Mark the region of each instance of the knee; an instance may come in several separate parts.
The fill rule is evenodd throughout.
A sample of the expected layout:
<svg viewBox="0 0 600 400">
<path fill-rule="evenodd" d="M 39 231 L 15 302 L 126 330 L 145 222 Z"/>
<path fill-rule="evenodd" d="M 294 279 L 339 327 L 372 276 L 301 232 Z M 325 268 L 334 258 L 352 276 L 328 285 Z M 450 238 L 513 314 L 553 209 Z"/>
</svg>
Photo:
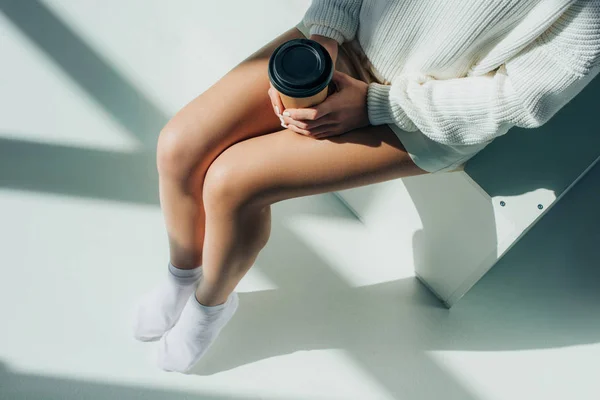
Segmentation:
<svg viewBox="0 0 600 400">
<path fill-rule="evenodd" d="M 245 206 L 252 204 L 254 199 L 259 195 L 258 186 L 255 181 L 250 170 L 239 160 L 228 156 L 227 150 L 211 164 L 206 173 L 203 188 L 203 198 L 204 206 L 209 210 L 216 210 L 221 209 L 230 211 L 239 209 Z"/>
<path fill-rule="evenodd" d="M 190 145 L 190 137 L 198 135 L 192 135 L 183 128 L 171 123 L 164 127 L 159 136 L 157 148 L 157 157 L 156 161 L 159 174 L 163 177 L 171 177 L 179 179 L 184 179 L 190 176 L 195 166 L 198 162 L 199 155 L 194 150 L 195 146 Z"/>
</svg>

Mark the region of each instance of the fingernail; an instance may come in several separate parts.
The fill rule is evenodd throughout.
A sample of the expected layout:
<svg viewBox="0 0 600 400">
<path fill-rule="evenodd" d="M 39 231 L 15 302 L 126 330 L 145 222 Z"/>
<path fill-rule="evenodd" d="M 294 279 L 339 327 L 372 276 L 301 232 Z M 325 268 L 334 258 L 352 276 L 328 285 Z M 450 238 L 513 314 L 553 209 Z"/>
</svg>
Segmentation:
<svg viewBox="0 0 600 400">
<path fill-rule="evenodd" d="M 290 113 L 288 111 L 284 111 L 283 114 L 283 116 L 290 117 Z"/>
<path fill-rule="evenodd" d="M 278 106 L 275 106 L 276 113 L 279 115 L 281 114 L 279 109 Z"/>
<path fill-rule="evenodd" d="M 288 127 L 289 126 L 282 121 L 281 125 L 282 127 L 287 129 Z"/>
</svg>

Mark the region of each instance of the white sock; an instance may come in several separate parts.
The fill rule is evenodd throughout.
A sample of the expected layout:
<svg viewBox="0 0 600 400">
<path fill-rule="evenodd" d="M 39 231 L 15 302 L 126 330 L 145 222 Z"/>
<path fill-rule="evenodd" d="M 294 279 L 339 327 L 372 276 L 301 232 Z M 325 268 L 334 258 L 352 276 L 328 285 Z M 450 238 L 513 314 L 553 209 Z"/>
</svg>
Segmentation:
<svg viewBox="0 0 600 400">
<path fill-rule="evenodd" d="M 217 337 L 222 329 L 229 321 L 237 309 L 239 301 L 238 294 L 234 291 L 230 294 L 225 303 L 210 307 L 200 304 L 197 300 L 195 294 L 191 295 L 178 321 L 174 327 L 163 335 L 159 343 L 158 364 L 161 369 L 168 371 L 187 372 L 199 361 Z"/>
<path fill-rule="evenodd" d="M 202 268 L 200 267 L 186 270 L 177 268 L 169 263 L 169 269 L 167 279 L 151 291 L 142 297 L 135 309 L 133 328 L 135 338 L 142 341 L 146 341 L 157 340 L 167 331 L 175 325 L 190 295 L 194 293 L 202 276 Z"/>
</svg>

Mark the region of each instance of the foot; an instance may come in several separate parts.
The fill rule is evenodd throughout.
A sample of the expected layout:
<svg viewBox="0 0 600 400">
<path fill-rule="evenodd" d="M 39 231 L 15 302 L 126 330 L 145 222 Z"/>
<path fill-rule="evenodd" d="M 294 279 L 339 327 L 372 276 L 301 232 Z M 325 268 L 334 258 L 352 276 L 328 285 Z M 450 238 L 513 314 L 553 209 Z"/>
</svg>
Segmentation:
<svg viewBox="0 0 600 400">
<path fill-rule="evenodd" d="M 134 316 L 133 329 L 135 339 L 142 341 L 151 341 L 160 339 L 162 335 L 174 326 L 180 316 L 188 298 L 194 293 L 202 276 L 201 266 L 192 270 L 180 270 L 170 265 L 169 268 L 168 278 L 160 285 L 145 295 L 143 297 L 136 306 Z"/>
<path fill-rule="evenodd" d="M 232 292 L 223 304 L 211 307 L 204 306 L 197 301 L 195 294 L 190 297 L 176 325 L 163 336 L 159 343 L 158 364 L 160 368 L 166 371 L 187 372 L 199 361 L 218 336 L 223 327 L 227 324 L 237 310 L 239 299 L 236 292 Z"/>
</svg>

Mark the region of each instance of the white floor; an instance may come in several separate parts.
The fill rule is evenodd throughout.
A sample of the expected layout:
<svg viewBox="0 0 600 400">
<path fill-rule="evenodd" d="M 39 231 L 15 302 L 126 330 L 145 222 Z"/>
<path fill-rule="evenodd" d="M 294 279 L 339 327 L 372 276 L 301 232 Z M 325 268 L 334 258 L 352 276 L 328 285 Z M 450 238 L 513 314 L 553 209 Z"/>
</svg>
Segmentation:
<svg viewBox="0 0 600 400">
<path fill-rule="evenodd" d="M 109 0 L 0 1 L 0 201 L 0 241 L 4 265 L 0 281 L 0 399 L 22 400 L 129 399 L 454 399 L 458 400 L 567 399 L 600 399 L 600 317 L 600 258 L 597 245 L 600 241 L 600 167 L 596 167 L 537 224 L 451 312 L 443 309 L 432 295 L 414 279 L 412 271 L 378 261 L 378 249 L 368 241 L 369 232 L 329 194 L 286 201 L 273 206 L 272 239 L 239 287 L 241 304 L 237 314 L 191 376 L 162 372 L 154 366 L 155 344 L 135 342 L 130 335 L 129 309 L 137 296 L 164 276 L 167 259 L 167 243 L 157 197 L 153 154 L 157 129 L 180 107 L 255 49 L 299 20 L 308 1 L 278 1 Z"/>
</svg>

